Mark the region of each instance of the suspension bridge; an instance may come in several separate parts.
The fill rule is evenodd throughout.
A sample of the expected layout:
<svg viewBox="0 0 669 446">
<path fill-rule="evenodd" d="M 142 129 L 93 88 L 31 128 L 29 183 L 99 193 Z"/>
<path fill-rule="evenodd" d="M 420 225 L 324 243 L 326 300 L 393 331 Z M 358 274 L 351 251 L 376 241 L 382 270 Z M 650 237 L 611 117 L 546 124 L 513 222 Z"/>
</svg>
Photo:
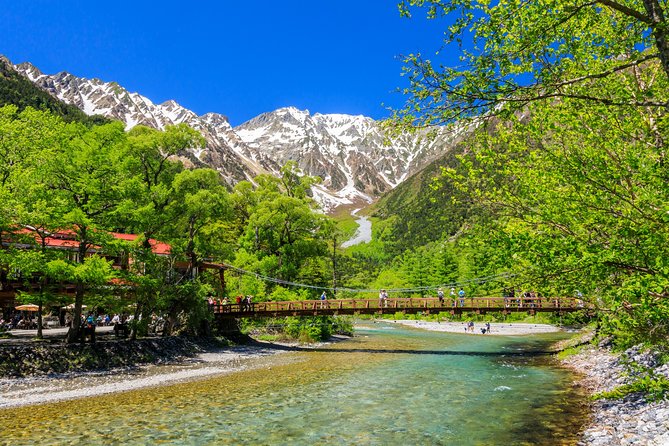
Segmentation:
<svg viewBox="0 0 669 446">
<path fill-rule="evenodd" d="M 434 297 L 422 298 L 355 299 L 302 300 L 298 301 L 277 301 L 223 304 L 215 303 L 209 306 L 217 319 L 244 318 L 258 318 L 292 316 L 347 315 L 377 315 L 401 313 L 412 314 L 420 313 L 427 314 L 444 312 L 454 315 L 466 313 L 484 314 L 490 312 L 497 312 L 505 314 L 516 312 L 526 312 L 530 314 L 545 312 L 560 314 L 583 310 L 588 308 L 581 299 L 564 297 L 537 297 L 531 298 L 497 297 L 449 298 L 441 299 Z"/>
</svg>

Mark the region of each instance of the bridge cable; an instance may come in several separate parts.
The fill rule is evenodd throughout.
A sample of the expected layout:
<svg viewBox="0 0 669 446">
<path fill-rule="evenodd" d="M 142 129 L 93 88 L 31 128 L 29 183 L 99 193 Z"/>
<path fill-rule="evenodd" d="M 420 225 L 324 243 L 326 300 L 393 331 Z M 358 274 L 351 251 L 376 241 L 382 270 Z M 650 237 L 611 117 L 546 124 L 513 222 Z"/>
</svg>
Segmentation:
<svg viewBox="0 0 669 446">
<path fill-rule="evenodd" d="M 272 277 L 243 269 L 229 264 L 221 263 L 222 267 L 236 271 L 237 273 L 252 276 L 260 280 L 281 285 L 325 291 L 339 292 L 339 291 L 351 293 L 364 293 L 377 292 L 379 289 L 366 289 L 356 288 L 319 286 L 300 283 Z M 516 274 L 506 272 L 488 276 L 474 278 L 456 282 L 435 285 L 407 288 L 401 288 L 385 289 L 389 292 L 401 292 L 408 293 L 435 290 L 439 288 L 458 287 L 473 283 L 480 284 L 491 282 L 516 276 Z"/>
</svg>

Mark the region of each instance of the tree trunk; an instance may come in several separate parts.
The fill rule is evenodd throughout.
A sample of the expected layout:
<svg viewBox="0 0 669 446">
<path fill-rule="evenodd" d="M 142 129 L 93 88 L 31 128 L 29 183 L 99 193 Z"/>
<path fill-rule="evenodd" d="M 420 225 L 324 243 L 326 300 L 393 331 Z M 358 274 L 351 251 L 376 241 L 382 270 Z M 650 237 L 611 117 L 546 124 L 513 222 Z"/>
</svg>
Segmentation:
<svg viewBox="0 0 669 446">
<path fill-rule="evenodd" d="M 81 321 L 82 309 L 84 293 L 84 285 L 81 281 L 77 280 L 76 284 L 75 293 L 75 305 L 73 318 L 71 326 L 68 332 L 67 339 L 67 343 L 73 343 L 77 342 L 80 338 L 81 330 Z"/>
<path fill-rule="evenodd" d="M 41 286 L 40 289 L 40 297 L 37 315 L 37 336 L 38 340 L 43 338 L 42 323 L 42 307 L 43 291 Z"/>
<path fill-rule="evenodd" d="M 142 312 L 142 306 L 138 301 L 137 303 L 134 314 L 132 327 L 131 328 L 130 336 L 130 340 L 134 341 L 137 337 L 138 327 L 140 322 L 139 318 Z"/>
<path fill-rule="evenodd" d="M 85 284 L 79 279 L 76 280 L 75 303 L 73 321 L 67 336 L 67 342 L 72 343 L 76 342 L 80 339 L 82 321 L 81 323 L 82 308 L 85 290 Z M 86 228 L 81 228 L 80 240 L 78 248 L 78 263 L 83 264 L 85 260 L 86 253 L 88 247 L 86 233 Z"/>
<path fill-rule="evenodd" d="M 653 36 L 655 40 L 655 45 L 659 53 L 659 57 L 666 75 L 669 77 L 669 29 L 665 20 L 664 13 L 658 0 L 643 0 L 643 3 L 648 16 L 650 17 L 653 23 L 651 26 Z"/>
</svg>

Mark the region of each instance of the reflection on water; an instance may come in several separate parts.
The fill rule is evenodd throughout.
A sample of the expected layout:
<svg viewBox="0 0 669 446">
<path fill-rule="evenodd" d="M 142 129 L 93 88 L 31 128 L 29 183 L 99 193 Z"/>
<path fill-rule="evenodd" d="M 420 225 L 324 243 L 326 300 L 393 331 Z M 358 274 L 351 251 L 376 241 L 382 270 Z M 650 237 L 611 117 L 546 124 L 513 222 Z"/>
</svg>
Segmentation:
<svg viewBox="0 0 669 446">
<path fill-rule="evenodd" d="M 355 444 L 388 445 L 439 444 L 448 445 L 575 444 L 583 420 L 583 398 L 572 390 L 567 372 L 550 366 L 545 356 L 520 352 L 541 352 L 555 335 L 527 338 L 504 338 L 428 332 L 402 328 L 387 331 L 382 324 L 369 324 L 355 339 L 308 352 L 298 351 L 274 358 L 262 368 L 203 381 L 35 407 L 0 411 L 0 442 L 15 444 L 242 444 Z"/>
</svg>

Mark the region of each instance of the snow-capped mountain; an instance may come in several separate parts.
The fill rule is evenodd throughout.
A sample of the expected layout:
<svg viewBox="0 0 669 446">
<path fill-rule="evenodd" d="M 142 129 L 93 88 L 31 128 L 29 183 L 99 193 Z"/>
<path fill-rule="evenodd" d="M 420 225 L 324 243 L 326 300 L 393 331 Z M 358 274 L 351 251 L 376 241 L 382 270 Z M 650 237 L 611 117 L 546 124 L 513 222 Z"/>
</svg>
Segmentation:
<svg viewBox="0 0 669 446">
<path fill-rule="evenodd" d="M 138 93 L 131 93 L 117 83 L 77 77 L 66 72 L 48 76 L 29 63 L 14 65 L 16 70 L 60 100 L 76 106 L 89 115 L 98 114 L 124 122 L 127 130 L 139 124 L 159 129 L 169 125 L 184 123 L 201 132 L 207 141 L 205 149 L 189 149 L 180 156 L 186 163 L 195 166 L 209 166 L 219 171 L 230 185 L 242 180 L 251 180 L 259 173 L 278 173 L 281 166 L 290 160 L 296 161 L 305 174 L 321 176 L 323 184 L 314 187 L 314 196 L 327 210 L 343 204 L 370 202 L 420 169 L 452 146 L 450 134 L 440 130 L 435 138 L 426 138 L 426 133 L 405 134 L 386 143 L 379 123 L 368 117 L 337 114 L 313 114 L 290 107 L 263 114 L 235 128 L 231 127 L 226 117 L 216 113 L 208 113 L 200 116 L 171 100 L 158 105 Z"/>
<path fill-rule="evenodd" d="M 361 200 L 369 202 L 399 184 L 409 175 L 417 171 L 449 147 L 451 143 L 451 133 L 437 131 L 435 137 L 429 139 L 426 132 L 403 135 L 388 141 L 379 123 L 369 117 L 338 114 L 313 114 L 290 107 L 263 114 L 233 129 L 247 145 L 282 164 L 290 160 L 296 161 L 301 169 L 311 175 L 321 176 L 325 190 L 337 192 L 335 197 L 319 196 L 321 202 L 355 202 Z"/>
<path fill-rule="evenodd" d="M 16 70 L 36 84 L 62 101 L 76 106 L 89 115 L 97 114 L 124 122 L 127 130 L 139 124 L 158 129 L 163 129 L 167 126 L 184 123 L 201 132 L 207 141 L 205 148 L 189 150 L 180 155 L 187 165 L 210 166 L 218 170 L 228 183 L 232 185 L 241 180 L 250 179 L 269 168 L 277 167 L 271 160 L 258 157 L 256 153 L 251 153 L 242 141 L 236 135 L 225 116 L 213 112 L 200 116 L 171 100 L 156 105 L 149 99 L 137 93 L 131 93 L 115 82 L 105 82 L 98 79 L 90 79 L 80 78 L 66 72 L 61 72 L 54 75 L 45 75 L 30 63 L 23 63 L 15 66 Z"/>
</svg>

